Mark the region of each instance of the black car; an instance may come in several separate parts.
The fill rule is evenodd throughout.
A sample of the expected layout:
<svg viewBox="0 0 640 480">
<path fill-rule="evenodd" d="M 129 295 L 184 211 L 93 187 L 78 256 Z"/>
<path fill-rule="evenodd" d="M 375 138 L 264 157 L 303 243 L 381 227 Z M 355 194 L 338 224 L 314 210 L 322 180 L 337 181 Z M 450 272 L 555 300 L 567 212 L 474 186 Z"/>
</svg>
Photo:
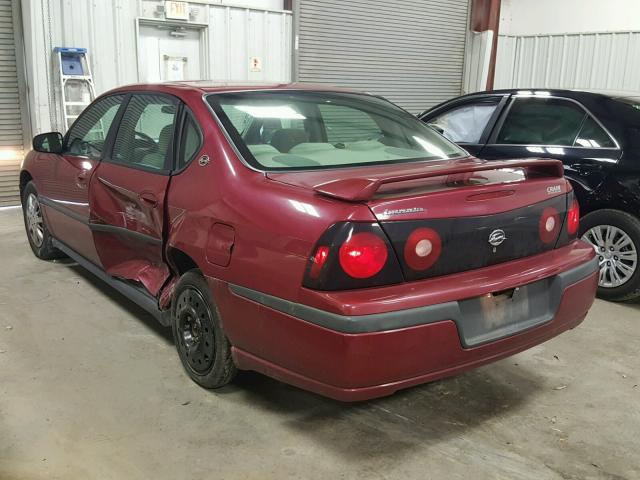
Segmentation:
<svg viewBox="0 0 640 480">
<path fill-rule="evenodd" d="M 572 183 L 581 211 L 580 236 L 594 247 L 600 259 L 599 297 L 617 301 L 634 299 L 640 296 L 640 269 L 637 264 L 640 248 L 640 94 L 608 94 L 567 90 L 515 89 L 481 92 L 463 96 L 443 103 L 423 113 L 418 117 L 476 156 L 485 159 L 532 157 L 556 158 L 563 160 L 566 176 Z"/>
</svg>

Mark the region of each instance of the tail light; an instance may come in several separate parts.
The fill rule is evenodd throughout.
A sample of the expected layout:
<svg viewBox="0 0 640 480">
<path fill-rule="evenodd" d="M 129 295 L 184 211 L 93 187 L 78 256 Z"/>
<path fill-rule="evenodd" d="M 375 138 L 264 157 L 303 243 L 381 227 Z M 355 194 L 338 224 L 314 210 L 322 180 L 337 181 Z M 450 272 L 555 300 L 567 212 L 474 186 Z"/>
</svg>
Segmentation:
<svg viewBox="0 0 640 480">
<path fill-rule="evenodd" d="M 412 269 L 418 271 L 426 270 L 434 264 L 439 258 L 442 248 L 442 243 L 439 234 L 434 230 L 430 228 L 418 228 L 411 233 L 408 238 L 404 248 L 404 259 L 407 265 Z"/>
<path fill-rule="evenodd" d="M 557 240 L 561 227 L 560 217 L 558 211 L 552 207 L 548 207 L 544 209 L 540 218 L 539 227 L 539 236 L 543 243 L 548 244 Z"/>
<path fill-rule="evenodd" d="M 578 230 L 579 224 L 579 205 L 577 201 L 573 199 L 571 206 L 567 214 L 567 232 L 571 235 L 576 235 Z"/>
<path fill-rule="evenodd" d="M 311 260 L 311 264 L 309 274 L 310 277 L 316 279 L 319 277 L 323 267 L 328 257 L 329 253 L 329 247 L 325 246 L 318 246 Z"/>
<path fill-rule="evenodd" d="M 321 236 L 308 261 L 303 283 L 305 287 L 320 290 L 340 290 L 369 287 L 399 283 L 403 281 L 401 270 L 388 239 L 378 223 L 342 222 L 333 225 Z"/>
<path fill-rule="evenodd" d="M 353 235 L 339 248 L 339 262 L 342 268 L 349 276 L 359 279 L 363 279 L 372 277 L 381 271 L 387 261 L 388 255 L 388 247 L 383 239 L 375 234 L 368 232 L 361 232 Z"/>
<path fill-rule="evenodd" d="M 572 191 L 567 196 L 567 204 L 566 217 L 555 248 L 558 248 L 566 245 L 577 237 L 579 226 L 579 221 L 580 215 L 578 202 L 576 200 Z"/>
</svg>

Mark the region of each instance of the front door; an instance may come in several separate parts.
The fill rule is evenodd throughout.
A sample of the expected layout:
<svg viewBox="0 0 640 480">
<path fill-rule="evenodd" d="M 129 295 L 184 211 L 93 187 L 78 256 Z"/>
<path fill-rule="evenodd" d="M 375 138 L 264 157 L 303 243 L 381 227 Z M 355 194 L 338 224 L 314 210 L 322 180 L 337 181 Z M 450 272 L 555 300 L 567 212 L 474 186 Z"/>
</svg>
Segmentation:
<svg viewBox="0 0 640 480">
<path fill-rule="evenodd" d="M 104 270 L 111 275 L 140 283 L 152 295 L 157 295 L 169 274 L 163 255 L 165 198 L 174 154 L 173 141 L 179 102 L 176 98 L 167 95 L 148 93 L 135 93 L 129 98 L 111 149 L 92 177 L 90 191 L 91 221 L 97 252 Z"/>
<path fill-rule="evenodd" d="M 44 175 L 39 194 L 40 200 L 44 207 L 48 225 L 53 236 L 93 263 L 100 264 L 95 248 L 89 223 L 90 216 L 89 203 L 89 182 L 101 159 L 109 131 L 115 117 L 124 100 L 125 95 L 112 95 L 98 100 L 88 107 L 71 127 L 65 138 L 64 151 L 61 155 L 49 154 L 43 161 L 43 166 L 50 170 L 48 175 Z"/>
<path fill-rule="evenodd" d="M 474 156 L 478 156 L 488 138 L 492 128 L 504 105 L 507 97 L 501 94 L 490 94 L 486 95 L 475 96 L 470 99 L 465 99 L 446 106 L 442 109 L 425 115 L 420 119 L 440 132 L 448 139 L 458 144 Z"/>
</svg>

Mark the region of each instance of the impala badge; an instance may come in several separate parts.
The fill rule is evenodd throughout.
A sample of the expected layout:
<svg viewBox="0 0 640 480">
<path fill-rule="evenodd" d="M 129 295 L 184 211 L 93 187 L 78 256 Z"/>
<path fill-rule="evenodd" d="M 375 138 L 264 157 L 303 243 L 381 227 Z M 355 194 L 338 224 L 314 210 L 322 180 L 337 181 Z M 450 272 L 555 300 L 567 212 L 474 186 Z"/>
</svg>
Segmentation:
<svg viewBox="0 0 640 480">
<path fill-rule="evenodd" d="M 204 166 L 208 165 L 210 160 L 208 155 L 202 155 L 199 160 L 198 162 L 200 166 Z"/>
<path fill-rule="evenodd" d="M 502 244 L 506 239 L 507 238 L 504 231 L 500 229 L 495 229 L 497 230 L 494 230 L 490 233 L 488 241 L 490 245 L 494 247 L 492 252 L 496 252 L 496 247 Z"/>
</svg>

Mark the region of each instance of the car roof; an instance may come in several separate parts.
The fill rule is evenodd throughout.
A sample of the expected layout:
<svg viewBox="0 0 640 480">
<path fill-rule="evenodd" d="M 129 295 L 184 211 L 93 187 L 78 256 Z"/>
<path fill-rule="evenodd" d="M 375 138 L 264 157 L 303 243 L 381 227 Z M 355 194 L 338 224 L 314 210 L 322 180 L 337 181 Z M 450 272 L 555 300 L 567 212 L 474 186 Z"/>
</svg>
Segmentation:
<svg viewBox="0 0 640 480">
<path fill-rule="evenodd" d="M 564 89 L 542 88 L 515 88 L 513 89 L 504 89 L 476 92 L 469 94 L 469 96 L 481 94 L 517 94 L 522 93 L 536 95 L 545 94 L 566 96 L 572 98 L 583 96 L 599 97 L 603 96 L 615 99 L 624 98 L 626 99 L 631 98 L 636 99 L 640 98 L 640 91 L 624 91 L 616 90 L 594 89 Z"/>
<path fill-rule="evenodd" d="M 327 91 L 349 93 L 356 93 L 355 91 L 330 85 L 325 85 L 306 83 L 271 83 L 249 82 L 216 82 L 208 80 L 199 80 L 195 81 L 185 81 L 153 83 L 141 83 L 126 85 L 112 90 L 108 93 L 131 91 L 148 91 L 158 90 L 166 92 L 172 92 L 198 91 L 204 94 L 209 93 L 240 92 L 245 91 L 272 90 L 284 90 Z"/>
</svg>

